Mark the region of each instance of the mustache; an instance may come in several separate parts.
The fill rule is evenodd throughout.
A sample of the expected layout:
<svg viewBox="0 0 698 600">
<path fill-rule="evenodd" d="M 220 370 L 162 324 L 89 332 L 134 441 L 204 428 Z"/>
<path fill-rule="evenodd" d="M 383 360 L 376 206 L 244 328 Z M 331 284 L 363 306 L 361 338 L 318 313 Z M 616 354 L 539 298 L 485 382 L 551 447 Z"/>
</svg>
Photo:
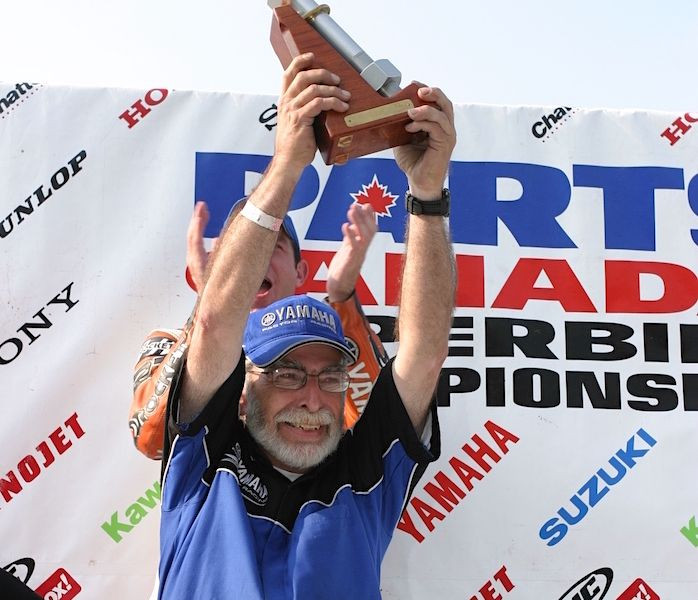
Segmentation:
<svg viewBox="0 0 698 600">
<path fill-rule="evenodd" d="M 335 420 L 329 410 L 325 409 L 321 409 L 316 412 L 311 412 L 306 409 L 295 407 L 289 407 L 276 415 L 274 419 L 275 423 L 287 423 L 298 426 L 323 426 L 332 424 Z"/>
</svg>

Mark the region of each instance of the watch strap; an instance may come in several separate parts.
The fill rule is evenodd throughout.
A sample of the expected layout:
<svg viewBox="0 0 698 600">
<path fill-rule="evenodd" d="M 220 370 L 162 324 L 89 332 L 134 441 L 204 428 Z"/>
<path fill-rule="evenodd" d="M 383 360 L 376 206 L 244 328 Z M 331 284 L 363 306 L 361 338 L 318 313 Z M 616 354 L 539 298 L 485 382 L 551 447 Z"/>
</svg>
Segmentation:
<svg viewBox="0 0 698 600">
<path fill-rule="evenodd" d="M 440 199 L 431 201 L 424 201 L 412 195 L 409 190 L 405 193 L 406 208 L 407 212 L 414 215 L 441 216 L 445 217 L 449 216 L 450 210 L 450 193 L 448 189 L 444 188 Z"/>
</svg>

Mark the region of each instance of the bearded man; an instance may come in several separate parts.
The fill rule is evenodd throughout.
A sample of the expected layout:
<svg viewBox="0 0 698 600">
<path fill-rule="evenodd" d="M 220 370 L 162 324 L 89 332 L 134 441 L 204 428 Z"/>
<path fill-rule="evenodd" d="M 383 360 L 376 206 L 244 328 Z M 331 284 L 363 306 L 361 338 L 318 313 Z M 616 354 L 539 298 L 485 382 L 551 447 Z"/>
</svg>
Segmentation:
<svg viewBox="0 0 698 600">
<path fill-rule="evenodd" d="M 343 414 L 348 378 L 345 365 L 353 358 L 336 311 L 304 295 L 286 298 L 249 314 L 272 255 L 279 230 L 303 168 L 312 161 L 316 151 L 312 120 L 324 110 L 347 111 L 349 94 L 334 73 L 313 66 L 312 53 L 295 58 L 284 75 L 284 91 L 280 101 L 275 153 L 264 178 L 219 239 L 182 370 L 175 375 L 169 401 L 161 525 L 160 598 L 171 600 L 198 598 L 280 599 L 349 598 L 380 598 L 380 566 L 396 524 L 419 475 L 440 452 L 435 390 L 448 347 L 455 286 L 453 253 L 444 216 L 448 216 L 449 194 L 443 187 L 455 141 L 452 105 L 438 88 L 422 87 L 417 93 L 429 103 L 407 112 L 412 120 L 405 130 L 426 133 L 424 142 L 395 149 L 395 158 L 408 179 L 408 232 L 402 277 L 397 355 L 380 372 L 362 417 L 352 430 L 344 431 Z M 347 577 L 347 564 L 352 564 L 356 577 Z"/>
</svg>

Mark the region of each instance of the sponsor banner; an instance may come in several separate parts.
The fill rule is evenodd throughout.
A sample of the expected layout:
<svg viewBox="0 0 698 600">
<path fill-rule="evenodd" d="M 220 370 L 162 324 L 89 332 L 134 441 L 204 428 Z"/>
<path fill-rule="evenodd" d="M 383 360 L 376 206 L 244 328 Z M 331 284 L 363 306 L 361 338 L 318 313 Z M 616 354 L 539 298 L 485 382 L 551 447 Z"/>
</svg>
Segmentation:
<svg viewBox="0 0 698 600">
<path fill-rule="evenodd" d="M 69 600 L 78 595 L 82 588 L 71 576 L 68 572 L 63 569 L 58 569 L 43 583 L 35 590 L 45 600 Z"/>
<path fill-rule="evenodd" d="M 16 578 L 30 589 L 34 589 L 37 595 L 45 600 L 69 600 L 77 596 L 82 590 L 81 586 L 63 567 L 56 570 L 44 581 L 37 586 L 34 581 L 30 582 L 35 568 L 35 559 L 28 557 L 13 560 L 2 569 Z"/>
<path fill-rule="evenodd" d="M 503 107 L 463 105 L 454 107 L 459 137 L 449 175 L 452 204 L 450 223 L 459 280 L 448 356 L 439 384 L 443 456 L 424 473 L 399 520 L 383 564 L 382 595 L 387 598 L 625 600 L 698 598 L 698 486 L 690 484 L 698 443 L 698 112 L 691 106 L 678 113 L 590 110 L 579 107 Z M 134 450 L 128 411 L 138 357 L 161 360 L 170 345 L 166 334 L 143 347 L 147 332 L 182 328 L 196 299 L 185 278 L 185 233 L 195 200 L 205 200 L 212 215 L 205 234 L 209 245 L 218 234 L 231 205 L 255 187 L 272 155 L 276 123 L 276 99 L 266 96 L 186 92 L 158 87 L 126 90 L 54 87 L 30 82 L 0 83 L 0 369 L 5 414 L 0 429 L 0 517 L 0 565 L 47 598 L 143 598 L 151 592 L 157 565 L 160 498 L 159 465 Z M 327 268 L 341 241 L 341 226 L 351 203 L 368 203 L 375 208 L 378 230 L 355 290 L 373 326 L 391 354 L 403 244 L 405 179 L 387 151 L 329 168 L 318 157 L 306 169 L 292 199 L 291 213 L 310 272 L 301 292 L 324 296 Z M 265 502 L 266 482 L 249 479 L 246 495 Z"/>
<path fill-rule="evenodd" d="M 644 581 L 640 577 L 633 582 L 629 588 L 625 590 L 617 600 L 661 600 L 659 595 Z"/>
</svg>

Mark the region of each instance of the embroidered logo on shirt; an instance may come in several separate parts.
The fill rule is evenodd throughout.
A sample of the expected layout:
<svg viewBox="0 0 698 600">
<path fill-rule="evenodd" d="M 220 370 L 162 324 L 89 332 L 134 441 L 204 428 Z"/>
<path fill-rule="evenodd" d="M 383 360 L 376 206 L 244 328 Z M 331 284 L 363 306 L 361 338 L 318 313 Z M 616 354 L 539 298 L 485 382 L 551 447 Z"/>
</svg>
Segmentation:
<svg viewBox="0 0 698 600">
<path fill-rule="evenodd" d="M 259 477 L 253 473 L 249 472 L 242 459 L 242 453 L 239 443 L 235 443 L 231 452 L 224 454 L 222 461 L 228 461 L 237 473 L 237 477 L 241 492 L 246 499 L 259 506 L 266 505 L 268 498 L 268 491 L 266 486 L 261 482 Z"/>
</svg>

